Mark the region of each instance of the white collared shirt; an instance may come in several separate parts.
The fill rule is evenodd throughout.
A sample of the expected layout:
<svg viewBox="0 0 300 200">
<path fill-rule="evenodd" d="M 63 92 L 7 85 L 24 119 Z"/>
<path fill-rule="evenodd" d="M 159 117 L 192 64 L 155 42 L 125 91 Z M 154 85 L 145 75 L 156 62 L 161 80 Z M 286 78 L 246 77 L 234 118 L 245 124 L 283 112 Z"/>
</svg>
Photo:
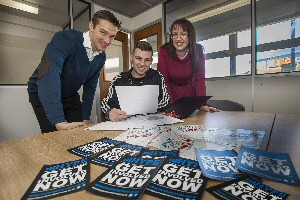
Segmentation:
<svg viewBox="0 0 300 200">
<path fill-rule="evenodd" d="M 84 41 L 83 42 L 83 46 L 85 47 L 87 54 L 87 56 L 90 62 L 95 58 L 93 57 L 95 57 L 101 53 L 102 53 L 102 51 L 96 52 L 98 51 L 94 52 L 92 49 L 91 41 L 90 38 L 89 31 L 85 32 L 83 34 Z"/>
</svg>

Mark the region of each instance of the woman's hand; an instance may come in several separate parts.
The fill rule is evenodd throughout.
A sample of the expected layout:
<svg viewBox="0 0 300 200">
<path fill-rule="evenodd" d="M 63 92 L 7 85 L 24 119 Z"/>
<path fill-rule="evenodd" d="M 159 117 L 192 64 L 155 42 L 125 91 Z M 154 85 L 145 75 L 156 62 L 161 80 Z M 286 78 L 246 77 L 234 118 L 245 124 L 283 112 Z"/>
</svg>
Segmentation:
<svg viewBox="0 0 300 200">
<path fill-rule="evenodd" d="M 210 112 L 219 112 L 222 111 L 218 109 L 213 107 L 206 106 L 202 106 L 200 109 L 201 111 Z"/>
</svg>

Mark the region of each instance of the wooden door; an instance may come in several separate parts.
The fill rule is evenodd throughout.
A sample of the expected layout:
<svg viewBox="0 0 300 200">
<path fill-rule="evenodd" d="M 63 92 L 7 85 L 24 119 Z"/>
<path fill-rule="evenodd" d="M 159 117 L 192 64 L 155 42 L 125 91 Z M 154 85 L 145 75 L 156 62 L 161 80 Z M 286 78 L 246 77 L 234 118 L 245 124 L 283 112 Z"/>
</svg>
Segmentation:
<svg viewBox="0 0 300 200">
<path fill-rule="evenodd" d="M 163 23 L 159 22 L 155 24 L 145 28 L 141 30 L 134 33 L 134 45 L 135 47 L 139 40 L 145 40 L 151 44 L 153 49 L 153 61 L 151 66 L 153 69 L 157 69 L 157 66 L 159 49 L 162 45 L 162 24 Z"/>
<path fill-rule="evenodd" d="M 115 41 L 119 41 L 120 44 L 121 42 L 122 53 L 121 58 L 122 56 L 123 62 L 119 65 L 123 65 L 117 67 L 121 68 L 120 71 L 128 71 L 129 69 L 129 57 L 128 38 L 128 34 L 119 31 L 116 36 Z M 102 101 L 107 95 L 109 90 L 111 79 L 114 77 L 108 77 L 109 75 L 106 71 L 105 65 L 101 70 L 99 82 L 100 92 L 100 106 Z M 114 51 L 114 47 L 110 46 L 109 46 L 107 51 Z M 110 58 L 109 52 L 107 52 L 106 57 L 107 55 L 107 62 Z M 101 114 L 101 118 L 103 122 L 104 118 Z M 114 76 L 117 75 L 115 72 Z M 120 59 L 118 58 L 113 58 L 116 59 Z"/>
</svg>

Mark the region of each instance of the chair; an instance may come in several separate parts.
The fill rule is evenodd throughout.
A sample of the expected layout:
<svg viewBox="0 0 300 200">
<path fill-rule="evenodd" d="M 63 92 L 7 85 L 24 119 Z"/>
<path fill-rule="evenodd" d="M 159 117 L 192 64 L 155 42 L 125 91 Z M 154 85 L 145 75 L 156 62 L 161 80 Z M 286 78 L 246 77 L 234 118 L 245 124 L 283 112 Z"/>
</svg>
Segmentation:
<svg viewBox="0 0 300 200">
<path fill-rule="evenodd" d="M 236 102 L 228 100 L 209 100 L 207 104 L 208 104 L 208 106 L 214 107 L 224 111 L 245 111 L 245 107 L 242 105 Z"/>
</svg>

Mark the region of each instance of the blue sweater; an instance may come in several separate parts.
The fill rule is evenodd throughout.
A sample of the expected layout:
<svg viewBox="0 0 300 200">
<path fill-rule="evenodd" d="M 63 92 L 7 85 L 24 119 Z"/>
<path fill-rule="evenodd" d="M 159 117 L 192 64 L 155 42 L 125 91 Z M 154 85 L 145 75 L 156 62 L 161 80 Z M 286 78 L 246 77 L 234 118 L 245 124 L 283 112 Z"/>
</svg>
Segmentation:
<svg viewBox="0 0 300 200">
<path fill-rule="evenodd" d="M 83 44 L 83 33 L 73 30 L 67 30 L 56 33 L 49 44 L 47 46 L 45 50 L 40 64 L 33 73 L 28 82 L 28 92 L 34 92 L 38 93 L 41 102 L 45 110 L 47 117 L 51 124 L 55 125 L 57 123 L 65 121 L 62 100 L 63 97 L 70 97 L 76 94 L 83 85 L 83 92 L 82 101 L 83 111 L 82 115 L 84 120 L 88 120 L 90 117 L 94 97 L 97 84 L 101 69 L 105 63 L 106 57 L 105 51 L 97 56 L 90 62 L 87 56 L 86 50 Z"/>
</svg>

